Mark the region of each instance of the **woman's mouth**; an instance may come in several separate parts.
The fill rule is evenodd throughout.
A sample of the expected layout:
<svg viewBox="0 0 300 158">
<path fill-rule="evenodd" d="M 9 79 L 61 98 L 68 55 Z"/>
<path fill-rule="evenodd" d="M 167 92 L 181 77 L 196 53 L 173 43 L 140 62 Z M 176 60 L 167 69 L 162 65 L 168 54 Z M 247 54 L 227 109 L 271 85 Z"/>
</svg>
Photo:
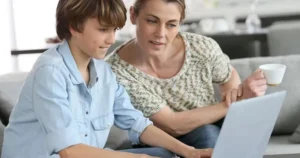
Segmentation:
<svg viewBox="0 0 300 158">
<path fill-rule="evenodd" d="M 150 41 L 150 43 L 158 46 L 163 45 L 164 45 L 164 43 L 155 41 Z"/>
</svg>

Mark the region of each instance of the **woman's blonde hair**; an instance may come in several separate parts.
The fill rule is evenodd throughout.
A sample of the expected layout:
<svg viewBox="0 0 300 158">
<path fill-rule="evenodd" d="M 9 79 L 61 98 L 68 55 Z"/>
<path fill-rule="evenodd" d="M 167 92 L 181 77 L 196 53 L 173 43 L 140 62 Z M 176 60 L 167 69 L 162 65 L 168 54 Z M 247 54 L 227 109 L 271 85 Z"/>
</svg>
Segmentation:
<svg viewBox="0 0 300 158">
<path fill-rule="evenodd" d="M 180 21 L 183 21 L 185 19 L 185 15 L 186 7 L 185 0 L 161 0 L 167 3 L 174 3 L 178 4 L 178 5 L 180 8 L 181 12 L 181 16 Z M 135 0 L 135 2 L 133 6 L 134 10 L 134 12 L 137 16 L 139 13 L 139 12 L 148 0 Z"/>
</svg>

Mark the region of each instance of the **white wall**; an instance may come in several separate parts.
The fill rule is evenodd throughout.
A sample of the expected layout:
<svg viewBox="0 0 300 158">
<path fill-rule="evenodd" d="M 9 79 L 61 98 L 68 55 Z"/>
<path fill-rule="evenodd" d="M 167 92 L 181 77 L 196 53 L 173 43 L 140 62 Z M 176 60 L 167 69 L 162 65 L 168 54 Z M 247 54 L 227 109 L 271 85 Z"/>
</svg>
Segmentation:
<svg viewBox="0 0 300 158">
<path fill-rule="evenodd" d="M 55 13 L 58 0 L 0 0 L 0 68 L 0 74 L 11 71 L 10 48 L 9 46 L 12 45 L 12 48 L 23 49 L 30 49 L 45 48 L 45 38 L 56 36 L 55 27 Z M 237 16 L 246 16 L 249 11 L 248 4 L 253 0 L 219 0 L 219 4 L 218 9 L 208 8 L 201 8 L 201 3 L 205 2 L 216 1 L 218 0 L 186 0 L 192 5 L 188 8 L 193 8 L 196 10 L 188 11 L 186 21 L 193 21 L 201 18 L 225 16 L 233 19 Z M 258 8 L 259 14 L 283 14 L 287 12 L 295 12 L 300 13 L 299 7 L 300 5 L 300 0 L 260 0 L 262 4 Z M 38 56 L 39 55 L 21 55 L 18 60 L 20 71 L 29 71 L 32 65 Z M 119 36 L 121 38 L 125 38 L 134 34 L 134 29 L 128 20 L 126 26 L 120 31 Z M 124 0 L 128 8 L 132 4 L 134 0 Z M 240 5 L 235 8 L 231 6 L 234 2 Z M 9 12 L 13 12 L 14 18 L 9 18 Z M 9 2 L 13 3 L 13 10 L 10 11 L 11 6 Z M 8 30 L 13 29 L 13 32 Z"/>
<path fill-rule="evenodd" d="M 55 17 L 56 7 L 59 0 L 13 0 L 13 5 L 14 9 L 13 10 L 15 27 L 16 43 L 16 48 L 21 49 L 26 49 L 41 48 L 46 47 L 45 38 L 52 37 L 56 35 L 55 28 Z"/>
<path fill-rule="evenodd" d="M 1 20 L 0 27 L 0 74 L 4 74 L 12 71 L 11 57 L 10 53 L 11 47 L 11 31 L 12 25 L 11 27 L 10 20 L 11 16 L 10 13 L 11 5 L 10 0 L 0 0 L 0 22 Z"/>
</svg>

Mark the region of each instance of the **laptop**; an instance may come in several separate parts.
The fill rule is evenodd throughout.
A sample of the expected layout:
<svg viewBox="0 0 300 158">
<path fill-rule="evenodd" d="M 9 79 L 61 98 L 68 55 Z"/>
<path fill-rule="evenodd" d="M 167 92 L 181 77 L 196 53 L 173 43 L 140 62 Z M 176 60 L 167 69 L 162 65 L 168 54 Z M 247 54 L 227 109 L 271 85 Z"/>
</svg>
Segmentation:
<svg viewBox="0 0 300 158">
<path fill-rule="evenodd" d="M 271 135 L 272 131 L 274 127 L 286 95 L 286 91 L 282 91 L 263 96 L 245 100 L 233 103 L 230 107 L 225 119 L 219 136 L 215 147 L 213 153 L 212 158 L 262 158 L 264 154 Z"/>
</svg>

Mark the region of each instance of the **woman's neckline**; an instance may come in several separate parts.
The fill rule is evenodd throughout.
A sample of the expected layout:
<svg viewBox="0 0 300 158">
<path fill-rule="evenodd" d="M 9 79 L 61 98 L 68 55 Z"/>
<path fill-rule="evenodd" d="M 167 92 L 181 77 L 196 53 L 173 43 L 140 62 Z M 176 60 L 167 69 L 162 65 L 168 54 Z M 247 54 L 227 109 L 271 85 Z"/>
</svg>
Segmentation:
<svg viewBox="0 0 300 158">
<path fill-rule="evenodd" d="M 133 41 L 135 39 L 132 39 L 128 41 L 115 50 L 114 53 L 116 55 L 114 55 L 121 63 L 126 65 L 128 69 L 134 71 L 139 74 L 146 78 L 150 78 L 157 81 L 171 81 L 175 80 L 181 76 L 185 71 L 186 68 L 188 64 L 189 56 L 189 45 L 187 42 L 187 41 L 186 37 L 179 32 L 178 34 L 182 40 L 185 46 L 184 51 L 185 55 L 184 56 L 184 61 L 178 73 L 173 76 L 169 78 L 162 78 L 156 77 L 146 73 L 143 71 L 137 68 L 131 64 L 121 58 L 118 53 L 119 51 Z"/>
</svg>

